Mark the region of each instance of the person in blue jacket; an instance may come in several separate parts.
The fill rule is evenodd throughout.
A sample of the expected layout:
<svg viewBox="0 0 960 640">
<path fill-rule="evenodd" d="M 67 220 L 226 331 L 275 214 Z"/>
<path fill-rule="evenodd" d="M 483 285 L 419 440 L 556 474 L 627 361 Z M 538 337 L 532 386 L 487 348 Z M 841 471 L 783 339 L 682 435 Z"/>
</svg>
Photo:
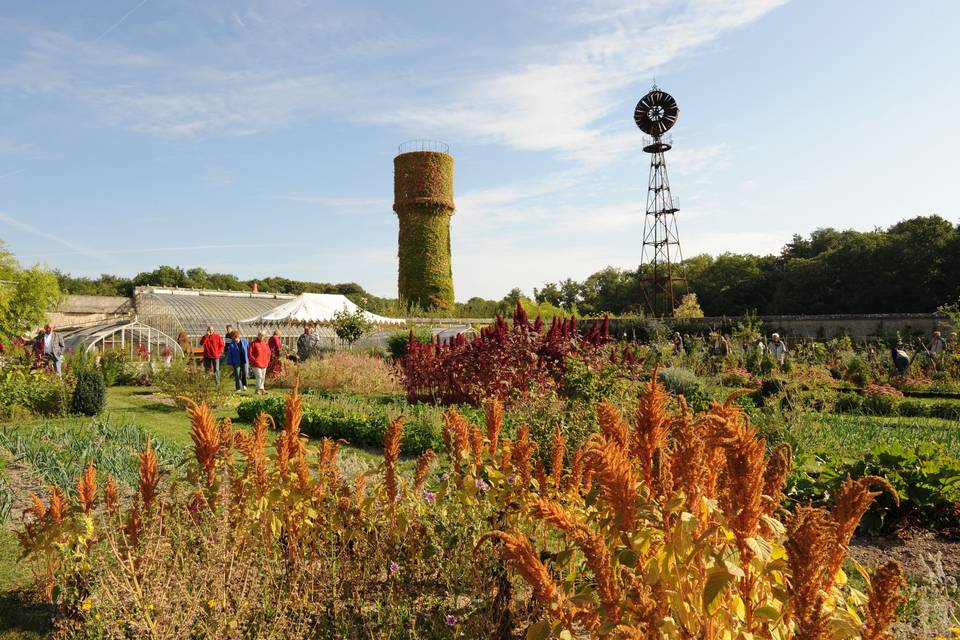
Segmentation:
<svg viewBox="0 0 960 640">
<path fill-rule="evenodd" d="M 246 389 L 248 360 L 248 341 L 240 336 L 238 331 L 234 330 L 229 335 L 229 339 L 226 344 L 226 354 L 227 364 L 232 367 L 237 391 L 241 391 Z"/>
</svg>

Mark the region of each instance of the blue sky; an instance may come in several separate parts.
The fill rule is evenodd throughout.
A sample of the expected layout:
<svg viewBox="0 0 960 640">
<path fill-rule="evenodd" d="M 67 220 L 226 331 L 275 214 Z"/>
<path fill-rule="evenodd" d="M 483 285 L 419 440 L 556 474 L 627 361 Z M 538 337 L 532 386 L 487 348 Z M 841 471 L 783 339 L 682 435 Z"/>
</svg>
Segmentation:
<svg viewBox="0 0 960 640">
<path fill-rule="evenodd" d="M 103 0 L 4 3 L 0 18 L 0 234 L 23 263 L 41 262 L 79 275 L 132 274 L 164 264 L 195 266 L 250 277 L 277 275 L 320 281 L 356 281 L 376 294 L 396 296 L 396 219 L 392 211 L 392 159 L 399 143 L 415 137 L 446 140 L 456 159 L 456 213 L 452 220 L 455 288 L 460 301 L 476 295 L 499 298 L 515 285 L 527 290 L 566 277 L 580 279 L 608 265 L 631 269 L 639 263 L 648 163 L 631 112 L 653 80 L 676 97 L 681 109 L 668 162 L 674 195 L 680 198 L 679 230 L 684 253 L 775 252 L 793 235 L 825 226 L 868 229 L 919 214 L 937 213 L 957 222 L 960 82 L 960 2 L 776 0 L 340 3 L 267 1 Z"/>
</svg>

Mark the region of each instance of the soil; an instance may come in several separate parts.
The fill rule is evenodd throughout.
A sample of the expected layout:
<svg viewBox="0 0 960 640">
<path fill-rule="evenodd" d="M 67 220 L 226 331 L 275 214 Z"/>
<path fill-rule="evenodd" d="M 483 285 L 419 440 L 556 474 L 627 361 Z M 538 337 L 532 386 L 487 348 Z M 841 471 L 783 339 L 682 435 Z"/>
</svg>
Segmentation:
<svg viewBox="0 0 960 640">
<path fill-rule="evenodd" d="M 46 498 L 45 488 L 42 482 L 29 465 L 16 459 L 5 449 L 0 446 L 0 456 L 4 457 L 6 463 L 4 473 L 14 501 L 8 518 L 14 522 L 19 523 L 23 521 L 23 513 L 31 507 L 30 494 L 34 493 Z"/>
<path fill-rule="evenodd" d="M 907 531 L 896 537 L 855 537 L 851 542 L 849 553 L 858 562 L 868 567 L 872 567 L 891 559 L 897 560 L 902 564 L 906 575 L 920 578 L 928 576 L 929 570 L 924 566 L 930 564 L 932 559 L 939 557 L 946 575 L 960 580 L 960 540 L 941 537 L 931 532 L 919 531 Z"/>
</svg>

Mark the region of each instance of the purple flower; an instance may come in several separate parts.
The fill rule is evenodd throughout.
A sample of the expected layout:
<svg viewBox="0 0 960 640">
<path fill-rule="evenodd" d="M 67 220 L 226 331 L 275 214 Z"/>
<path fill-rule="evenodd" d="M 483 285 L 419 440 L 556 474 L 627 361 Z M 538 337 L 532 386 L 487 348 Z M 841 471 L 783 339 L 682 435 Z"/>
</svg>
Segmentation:
<svg viewBox="0 0 960 640">
<path fill-rule="evenodd" d="M 449 614 L 446 617 L 446 624 L 451 628 L 456 626 L 458 621 L 457 617 L 455 615 Z"/>
<path fill-rule="evenodd" d="M 400 565 L 395 561 L 391 561 L 388 568 L 389 575 L 394 575 L 400 571 Z"/>
<path fill-rule="evenodd" d="M 424 491 L 424 501 L 430 504 L 434 504 L 436 500 L 436 493 L 428 491 Z"/>
<path fill-rule="evenodd" d="M 506 479 L 507 484 L 512 486 L 515 482 L 515 476 L 513 475 L 509 475 Z"/>
<path fill-rule="evenodd" d="M 449 472 L 445 472 L 441 475 L 441 479 L 444 480 L 448 479 L 450 475 L 450 473 Z"/>
<path fill-rule="evenodd" d="M 488 491 L 492 488 L 487 482 L 482 479 L 477 479 L 475 483 L 476 488 L 484 492 Z"/>
</svg>

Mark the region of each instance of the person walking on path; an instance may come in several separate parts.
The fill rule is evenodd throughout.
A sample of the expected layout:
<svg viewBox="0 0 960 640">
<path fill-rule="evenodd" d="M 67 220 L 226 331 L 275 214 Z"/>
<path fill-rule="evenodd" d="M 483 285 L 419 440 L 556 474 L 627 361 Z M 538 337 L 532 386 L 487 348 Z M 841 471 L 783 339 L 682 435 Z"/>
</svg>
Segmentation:
<svg viewBox="0 0 960 640">
<path fill-rule="evenodd" d="M 279 329 L 275 329 L 268 342 L 270 354 L 270 363 L 268 369 L 271 376 L 276 376 L 282 373 L 282 354 L 283 346 Z"/>
<path fill-rule="evenodd" d="M 787 351 L 785 343 L 781 341 L 780 335 L 777 333 L 773 333 L 770 340 L 767 345 L 767 351 L 774 357 L 778 364 L 782 366 L 784 364 L 787 353 Z"/>
<path fill-rule="evenodd" d="M 203 366 L 206 371 L 214 370 L 217 385 L 219 386 L 220 382 L 220 360 L 225 348 L 223 338 L 216 332 L 212 326 L 208 326 L 205 335 L 200 339 L 200 344 L 203 349 Z"/>
<path fill-rule="evenodd" d="M 227 364 L 233 369 L 236 391 L 242 391 L 246 389 L 247 377 L 246 372 L 249 364 L 248 353 L 249 346 L 247 340 L 243 339 L 235 329 L 228 337 L 230 338 L 226 345 L 226 354 Z"/>
<path fill-rule="evenodd" d="M 36 339 L 36 351 L 41 354 L 43 364 L 52 366 L 56 372 L 58 378 L 62 379 L 62 366 L 64 342 L 61 334 L 55 331 L 53 323 L 47 323 L 38 335 Z"/>
<path fill-rule="evenodd" d="M 260 330 L 254 340 L 249 344 L 248 353 L 250 367 L 256 382 L 256 394 L 265 394 L 265 381 L 267 369 L 271 361 L 271 350 L 266 340 L 266 331 Z"/>
<path fill-rule="evenodd" d="M 317 347 L 318 338 L 314 333 L 314 329 L 313 325 L 306 325 L 303 334 L 298 338 L 297 345 L 299 361 L 303 362 L 313 355 Z"/>
</svg>

